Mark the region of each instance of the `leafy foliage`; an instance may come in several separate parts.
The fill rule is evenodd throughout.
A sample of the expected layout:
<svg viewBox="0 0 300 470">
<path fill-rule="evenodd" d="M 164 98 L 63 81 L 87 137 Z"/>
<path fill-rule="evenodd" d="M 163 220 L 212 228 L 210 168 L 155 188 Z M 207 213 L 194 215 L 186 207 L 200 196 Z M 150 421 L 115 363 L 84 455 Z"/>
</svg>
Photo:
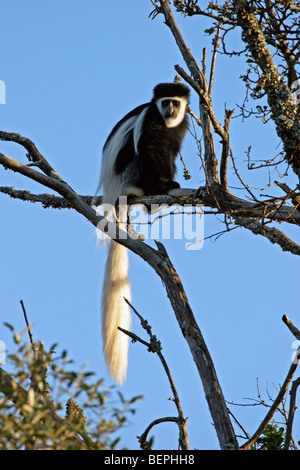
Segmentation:
<svg viewBox="0 0 300 470">
<path fill-rule="evenodd" d="M 281 450 L 284 442 L 284 427 L 279 427 L 277 423 L 272 423 L 267 426 L 263 432 L 261 437 L 258 438 L 256 442 L 252 448 L 252 450 Z"/>
<path fill-rule="evenodd" d="M 14 333 L 13 337 L 17 350 L 7 358 L 7 366 L 14 371 L 10 374 L 0 368 L 0 450 L 41 449 L 53 450 L 108 449 L 114 449 L 120 445 L 120 439 L 115 435 L 128 421 L 128 416 L 136 411 L 132 405 L 142 397 L 137 397 L 128 400 L 119 394 L 115 394 L 111 387 L 105 387 L 102 379 L 93 381 L 93 373 L 82 370 L 76 372 L 70 368 L 72 363 L 65 350 L 58 356 L 54 351 L 56 344 L 51 348 L 49 352 L 45 351 L 41 343 L 28 345 L 19 334 Z"/>
</svg>

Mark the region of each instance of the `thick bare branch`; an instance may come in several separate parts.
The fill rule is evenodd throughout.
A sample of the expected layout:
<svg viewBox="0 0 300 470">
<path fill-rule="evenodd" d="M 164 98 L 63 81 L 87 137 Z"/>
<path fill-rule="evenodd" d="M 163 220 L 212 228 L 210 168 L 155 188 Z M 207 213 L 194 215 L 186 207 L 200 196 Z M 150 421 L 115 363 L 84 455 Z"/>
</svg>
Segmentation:
<svg viewBox="0 0 300 470">
<path fill-rule="evenodd" d="M 285 450 L 289 450 L 290 443 L 292 438 L 292 430 L 295 412 L 297 408 L 296 405 L 296 396 L 298 387 L 300 384 L 300 377 L 297 378 L 297 379 L 292 382 L 292 384 L 290 392 L 290 403 L 288 417 L 286 432 L 285 440 L 283 449 Z"/>
<path fill-rule="evenodd" d="M 300 213 L 294 207 L 285 205 L 278 206 L 271 202 L 261 202 L 261 204 L 254 203 L 250 201 L 237 198 L 229 193 L 219 195 L 219 191 L 215 188 L 214 192 L 217 196 L 219 201 L 223 201 L 222 206 L 226 206 L 226 212 L 234 218 L 237 224 L 242 226 L 250 230 L 255 234 L 259 234 L 265 236 L 272 244 L 276 243 L 281 247 L 283 251 L 287 251 L 296 255 L 300 255 L 300 249 L 299 245 L 289 238 L 281 231 L 274 227 L 272 228 L 266 225 L 267 221 L 284 222 L 300 225 Z M 219 213 L 223 211 L 216 203 L 216 199 L 212 197 L 210 192 L 204 187 L 196 189 L 186 189 L 182 188 L 171 193 L 177 193 L 175 194 L 153 196 L 133 197 L 129 199 L 129 204 L 141 204 L 150 209 L 152 205 L 168 204 L 169 206 L 176 205 L 183 205 L 195 206 L 198 204 L 217 208 Z M 0 192 L 7 194 L 11 197 L 25 201 L 41 203 L 46 208 L 73 209 L 74 207 L 69 201 L 62 197 L 48 194 L 33 194 L 28 191 L 22 191 L 9 187 L 0 187 Z M 86 204 L 91 205 L 93 198 L 92 196 L 79 196 Z M 97 205 L 101 204 L 101 195 L 95 201 Z M 260 219 L 264 218 L 264 222 L 263 227 Z"/>
<path fill-rule="evenodd" d="M 159 252 L 162 257 L 165 268 L 162 273 L 161 277 L 168 293 L 170 300 L 173 299 L 173 309 L 181 329 L 183 335 L 187 341 L 201 378 L 206 398 L 214 424 L 219 441 L 222 450 L 228 450 L 237 449 L 237 442 L 229 416 L 226 404 L 211 357 L 203 337 L 194 317 L 184 290 L 179 277 L 167 254 L 165 249 L 162 244 L 157 242 Z"/>
<path fill-rule="evenodd" d="M 283 315 L 282 320 L 287 326 L 291 332 L 295 337 L 296 339 L 300 341 L 300 331 L 291 321 L 286 315 Z"/>
<path fill-rule="evenodd" d="M 268 227 L 265 222 L 261 221 L 261 222 L 248 218 L 242 217 L 238 217 L 234 219 L 237 224 L 246 228 L 256 235 L 261 235 L 268 239 L 272 244 L 278 244 L 283 251 L 287 251 L 291 253 L 300 256 L 300 245 L 296 243 L 288 237 L 281 231 L 274 227 Z"/>
</svg>

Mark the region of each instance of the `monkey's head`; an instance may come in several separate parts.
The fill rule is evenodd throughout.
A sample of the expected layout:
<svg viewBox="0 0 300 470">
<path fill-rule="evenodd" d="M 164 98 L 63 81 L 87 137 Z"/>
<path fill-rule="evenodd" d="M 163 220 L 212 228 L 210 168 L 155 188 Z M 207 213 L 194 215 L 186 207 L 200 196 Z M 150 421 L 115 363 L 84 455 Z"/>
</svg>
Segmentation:
<svg viewBox="0 0 300 470">
<path fill-rule="evenodd" d="M 153 100 L 157 106 L 158 110 L 164 121 L 166 126 L 170 128 L 178 126 L 181 123 L 185 116 L 186 110 L 186 106 L 188 105 L 190 92 L 187 86 L 179 82 L 172 83 L 162 83 L 157 85 L 154 89 L 154 93 Z"/>
</svg>

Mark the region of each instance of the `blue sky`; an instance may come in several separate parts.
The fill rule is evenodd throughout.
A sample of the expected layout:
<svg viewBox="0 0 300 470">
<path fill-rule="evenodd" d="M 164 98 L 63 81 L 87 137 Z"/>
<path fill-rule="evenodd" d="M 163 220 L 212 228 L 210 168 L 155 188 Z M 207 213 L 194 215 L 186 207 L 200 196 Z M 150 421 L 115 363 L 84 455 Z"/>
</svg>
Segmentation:
<svg viewBox="0 0 300 470">
<path fill-rule="evenodd" d="M 101 149 L 113 125 L 132 108 L 149 100 L 154 86 L 161 81 L 173 81 L 175 64 L 185 66 L 170 33 L 159 16 L 153 21 L 148 18 L 153 6 L 149 0 L 117 0 L 113 2 L 56 0 L 50 2 L 11 0 L 2 0 L 0 34 L 2 47 L 0 77 L 6 84 L 6 105 L 0 105 L 0 130 L 18 132 L 32 139 L 52 166 L 80 194 L 94 194 L 97 186 L 101 161 Z M 196 318 L 212 355 L 224 394 L 229 401 L 248 404 L 247 398 L 257 399 L 257 378 L 263 398 L 267 399 L 267 389 L 274 398 L 279 383 L 283 382 L 290 364 L 293 338 L 280 319 L 284 313 L 299 327 L 299 262 L 297 258 L 244 229 L 237 229 L 213 242 L 207 239 L 200 251 L 185 251 L 184 241 L 164 241 L 170 257 L 181 278 Z M 12 323 L 19 332 L 24 326 L 19 300 L 23 298 L 33 329 L 33 336 L 49 346 L 56 342 L 80 365 L 89 362 L 89 368 L 110 383 L 103 360 L 100 333 L 100 298 L 106 252 L 96 246 L 95 230 L 76 212 L 47 209 L 0 195 L 1 221 L 1 257 L 0 320 Z M 218 445 L 199 377 L 160 280 L 144 262 L 131 253 L 130 268 L 134 306 L 148 320 L 159 339 L 179 392 L 184 413 L 188 418 L 188 429 L 191 449 L 216 449 Z M 122 444 L 132 449 L 138 449 L 137 435 L 141 434 L 152 419 L 176 414 L 175 406 L 168 399 L 171 394 L 168 383 L 157 358 L 151 355 L 139 343 L 130 346 L 128 379 L 121 392 L 127 397 L 144 394 L 129 427 L 122 433 Z M 278 139 L 273 129 L 254 120 L 234 119 L 231 125 L 231 142 L 239 170 L 246 177 L 246 150 L 251 143 L 254 159 L 268 158 L 278 151 Z M 213 97 L 217 118 L 223 123 L 225 106 L 232 109 L 243 100 L 244 88 L 238 76 L 246 70 L 242 60 L 220 56 L 217 63 Z M 207 46 L 208 60 L 211 56 L 211 40 L 203 31 L 211 23 L 196 18 L 184 19 L 176 15 L 184 36 L 197 60 L 201 60 L 203 47 Z M 182 152 L 193 179 L 184 182 L 182 168 L 178 163 L 178 180 L 183 187 L 195 188 L 204 182 L 203 173 L 199 171 L 200 162 L 192 136 L 188 134 Z M 231 406 L 232 411 L 251 435 L 266 412 L 265 408 Z M 0 169 L 0 184 L 39 193 L 51 191 L 19 175 Z M 174 424 L 163 424 L 155 429 L 155 449 L 177 449 L 177 430 Z M 1 143 L 1 151 L 26 163 L 25 153 L 14 144 Z M 205 219 L 205 236 L 225 228 L 216 217 L 207 215 Z M 267 179 L 265 174 L 251 174 L 246 178 L 251 184 L 264 185 Z M 239 32 L 230 39 L 234 48 L 240 45 Z M 6 329 L 0 325 L 0 338 L 9 343 Z M 198 115 L 197 98 L 192 94 L 191 106 Z M 137 334 L 145 335 L 134 318 L 133 329 Z M 297 241 L 296 229 L 288 228 L 288 234 Z M 238 187 L 238 182 L 232 175 L 229 182 Z M 290 186 L 296 181 L 291 177 Z"/>
</svg>

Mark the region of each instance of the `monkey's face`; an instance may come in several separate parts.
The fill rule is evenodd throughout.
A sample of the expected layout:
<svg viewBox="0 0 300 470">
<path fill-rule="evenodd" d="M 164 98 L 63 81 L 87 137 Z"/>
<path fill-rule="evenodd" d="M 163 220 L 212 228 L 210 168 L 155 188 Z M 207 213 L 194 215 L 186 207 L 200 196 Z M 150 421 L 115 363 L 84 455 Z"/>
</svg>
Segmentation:
<svg viewBox="0 0 300 470">
<path fill-rule="evenodd" d="M 188 104 L 188 100 L 183 97 L 163 97 L 165 98 L 160 98 L 156 100 L 156 104 L 160 114 L 164 120 L 166 126 L 170 128 L 178 126 L 184 118 L 187 104 Z"/>
</svg>

